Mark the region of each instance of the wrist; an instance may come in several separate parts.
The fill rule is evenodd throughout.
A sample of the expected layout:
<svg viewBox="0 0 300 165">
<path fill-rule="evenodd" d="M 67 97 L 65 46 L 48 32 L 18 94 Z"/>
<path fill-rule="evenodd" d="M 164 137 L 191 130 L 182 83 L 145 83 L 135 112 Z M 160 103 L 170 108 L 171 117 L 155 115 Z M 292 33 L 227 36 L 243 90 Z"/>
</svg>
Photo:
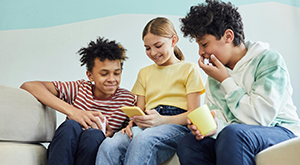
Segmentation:
<svg viewBox="0 0 300 165">
<path fill-rule="evenodd" d="M 70 105 L 71 106 L 66 107 L 64 111 L 65 113 L 64 114 L 68 116 L 74 116 L 75 112 L 79 109 L 77 109 Z"/>
</svg>

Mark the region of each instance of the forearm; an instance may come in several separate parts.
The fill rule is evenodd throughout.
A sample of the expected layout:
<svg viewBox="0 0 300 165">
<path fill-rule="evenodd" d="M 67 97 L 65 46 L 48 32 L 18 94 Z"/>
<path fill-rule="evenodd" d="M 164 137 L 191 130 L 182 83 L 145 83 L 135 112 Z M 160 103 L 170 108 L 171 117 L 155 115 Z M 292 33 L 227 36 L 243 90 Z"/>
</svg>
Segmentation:
<svg viewBox="0 0 300 165">
<path fill-rule="evenodd" d="M 176 124 L 183 125 L 187 125 L 187 116 L 188 112 L 183 113 L 178 115 L 170 116 L 163 116 L 166 125 L 167 124 Z"/>
<path fill-rule="evenodd" d="M 33 95 L 35 97 L 42 103 L 64 114 L 68 115 L 72 112 L 71 110 L 73 107 L 64 101 L 60 99 L 56 96 L 58 92 L 54 91 L 55 89 L 54 84 L 52 89 L 50 82 L 45 82 L 35 81 L 33 82 L 27 82 L 21 85 L 23 86 L 19 87 L 27 91 Z M 47 85 L 44 84 L 46 83 Z"/>
</svg>

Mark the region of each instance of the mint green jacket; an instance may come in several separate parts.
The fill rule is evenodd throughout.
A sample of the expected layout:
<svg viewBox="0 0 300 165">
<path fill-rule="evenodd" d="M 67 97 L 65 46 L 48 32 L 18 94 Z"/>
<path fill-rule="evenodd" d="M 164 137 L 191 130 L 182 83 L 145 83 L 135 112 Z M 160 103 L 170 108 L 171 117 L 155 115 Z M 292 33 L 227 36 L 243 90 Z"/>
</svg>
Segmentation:
<svg viewBox="0 0 300 165">
<path fill-rule="evenodd" d="M 258 42 L 253 42 L 249 41 L 245 44 L 248 50 L 246 54 L 235 66 L 233 70 L 227 68 L 231 77 L 226 79 L 221 83 L 208 76 L 206 87 L 205 103 L 209 106 L 210 110 L 216 110 L 218 123 L 218 131 L 213 137 L 215 138 L 220 131 L 228 124 L 240 123 L 253 125 L 270 126 L 282 126 L 292 131 L 295 135 L 300 136 L 300 121 L 296 112 L 296 108 L 293 103 L 292 96 L 293 91 L 291 86 L 289 74 L 283 58 L 278 52 L 270 49 L 268 43 Z"/>
</svg>

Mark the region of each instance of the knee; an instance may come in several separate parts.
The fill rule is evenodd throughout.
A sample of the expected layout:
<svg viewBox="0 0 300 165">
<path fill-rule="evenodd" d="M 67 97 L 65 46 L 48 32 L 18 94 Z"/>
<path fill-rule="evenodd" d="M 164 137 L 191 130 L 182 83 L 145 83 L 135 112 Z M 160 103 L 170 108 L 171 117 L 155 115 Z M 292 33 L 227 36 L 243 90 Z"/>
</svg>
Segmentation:
<svg viewBox="0 0 300 165">
<path fill-rule="evenodd" d="M 73 120 L 67 120 L 63 122 L 58 128 L 55 133 L 55 138 L 56 136 L 59 137 L 67 137 L 71 138 L 75 137 L 79 137 L 82 131 L 82 129 L 79 123 Z"/>
<path fill-rule="evenodd" d="M 177 145 L 177 153 L 178 157 L 180 157 L 184 158 L 188 157 L 188 156 L 192 149 L 192 148 L 190 147 L 195 146 L 196 142 L 197 144 L 196 139 L 194 135 L 190 133 L 191 134 L 189 134 L 184 137 L 180 139 Z"/>
<path fill-rule="evenodd" d="M 229 147 L 229 148 L 233 149 L 235 145 L 239 145 L 239 144 L 244 142 L 247 138 L 248 139 L 245 128 L 242 127 L 244 127 L 243 124 L 233 124 L 225 127 L 219 134 L 217 138 L 216 145 L 217 150 L 222 149 Z"/>
<path fill-rule="evenodd" d="M 59 127 L 60 128 L 64 128 L 67 130 L 65 131 L 72 130 L 78 130 L 82 131 L 81 125 L 77 122 L 74 120 L 67 120 L 63 122 Z"/>
<path fill-rule="evenodd" d="M 219 134 L 217 138 L 218 139 L 236 138 L 239 138 L 241 135 L 242 130 L 243 132 L 242 125 L 243 124 L 231 124 L 233 125 L 229 125 L 224 128 Z"/>
<path fill-rule="evenodd" d="M 105 135 L 104 134 L 101 130 L 95 129 L 86 129 L 88 130 L 84 130 L 81 135 L 80 140 L 84 142 L 85 143 L 93 145 L 97 144 L 96 145 L 102 144 L 100 143 L 105 139 Z"/>
<path fill-rule="evenodd" d="M 154 135 L 153 137 L 153 134 L 148 134 L 146 130 L 143 130 L 143 131 L 139 133 L 135 136 L 134 137 L 132 140 L 130 145 L 132 146 L 130 147 L 138 147 L 147 146 L 152 143 L 156 139 Z"/>
<path fill-rule="evenodd" d="M 208 161 L 209 162 L 214 162 L 214 157 L 215 159 L 214 152 L 215 144 L 215 140 L 209 137 L 207 137 L 201 140 L 197 140 L 194 135 L 190 133 L 181 139 L 178 143 L 177 153 L 179 160 L 181 164 L 202 164 L 204 161 L 206 165 Z M 213 164 L 215 163 L 210 163 Z"/>
<path fill-rule="evenodd" d="M 124 135 L 120 133 L 116 133 L 112 138 L 106 138 L 101 144 L 99 148 L 99 151 L 107 152 L 112 151 L 112 152 L 116 150 L 120 150 L 120 148 L 126 148 L 125 144 L 126 145 L 127 144 L 126 140 L 127 136 L 126 134 Z"/>
<path fill-rule="evenodd" d="M 101 143 L 105 138 L 105 136 L 101 130 L 95 129 L 88 129 L 84 131 L 83 131 L 80 137 L 79 146 L 77 147 L 81 149 L 79 150 L 84 150 L 84 152 L 91 153 L 93 153 L 97 151 L 99 146 Z"/>
</svg>

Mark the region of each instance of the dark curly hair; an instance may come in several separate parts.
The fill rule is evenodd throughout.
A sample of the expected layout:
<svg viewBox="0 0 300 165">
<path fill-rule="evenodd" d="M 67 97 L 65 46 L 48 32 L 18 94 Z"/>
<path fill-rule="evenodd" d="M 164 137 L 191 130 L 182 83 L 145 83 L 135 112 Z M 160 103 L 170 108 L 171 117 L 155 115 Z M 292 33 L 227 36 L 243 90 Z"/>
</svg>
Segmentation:
<svg viewBox="0 0 300 165">
<path fill-rule="evenodd" d="M 237 10 L 230 2 L 226 3 L 216 0 L 206 0 L 206 3 L 200 4 L 191 7 L 189 12 L 185 18 L 179 19 L 182 23 L 181 30 L 184 34 L 184 37 L 190 37 L 190 40 L 194 38 L 200 40 L 204 35 L 209 34 L 215 36 L 219 41 L 227 29 L 231 29 L 234 34 L 234 40 L 233 42 L 235 46 L 237 46 L 244 42 L 245 37 L 244 36 L 243 25 L 241 16 Z"/>
<path fill-rule="evenodd" d="M 121 64 L 121 70 L 123 66 L 123 61 L 129 58 L 125 55 L 126 49 L 124 49 L 122 45 L 121 45 L 115 41 L 110 41 L 107 39 L 102 38 L 104 37 L 100 37 L 95 41 L 97 42 L 91 41 L 88 45 L 88 47 L 84 47 L 79 50 L 78 52 L 81 57 L 80 59 L 81 65 L 81 66 L 86 65 L 87 70 L 91 72 L 93 67 L 94 67 L 94 60 L 99 57 L 100 61 L 103 61 L 107 59 L 112 61 L 115 60 L 120 60 Z"/>
</svg>

